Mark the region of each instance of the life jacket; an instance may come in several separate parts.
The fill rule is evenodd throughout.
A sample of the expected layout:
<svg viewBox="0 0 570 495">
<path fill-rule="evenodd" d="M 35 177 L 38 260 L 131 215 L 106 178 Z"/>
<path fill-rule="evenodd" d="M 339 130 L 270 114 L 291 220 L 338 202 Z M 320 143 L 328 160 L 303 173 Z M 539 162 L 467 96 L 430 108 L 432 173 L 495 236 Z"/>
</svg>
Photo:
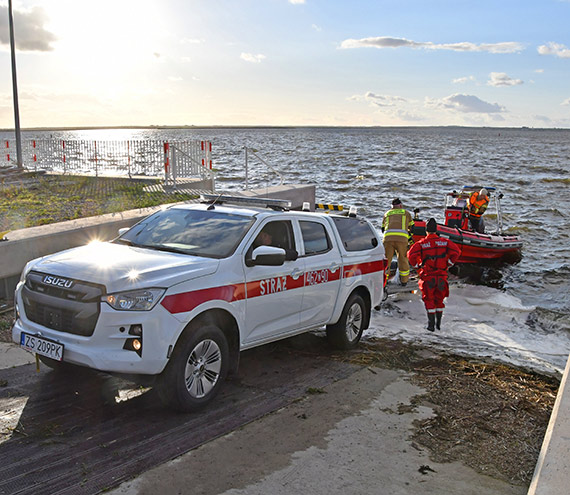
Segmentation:
<svg viewBox="0 0 570 495">
<path fill-rule="evenodd" d="M 384 237 L 391 236 L 397 236 L 408 239 L 409 233 L 414 223 L 411 214 L 404 209 L 399 208 L 389 210 L 384 216 L 382 224 L 382 229 L 384 233 Z"/>
<path fill-rule="evenodd" d="M 486 196 L 479 197 L 479 192 L 474 192 L 469 199 L 469 206 L 470 204 L 469 211 L 470 215 L 476 217 L 481 217 L 485 211 L 488 205 L 489 201 L 488 197 Z"/>
<path fill-rule="evenodd" d="M 448 239 L 443 238 L 434 233 L 430 233 L 425 237 L 418 241 L 412 246 L 408 252 L 408 259 L 412 265 L 420 268 L 419 273 L 421 279 L 426 279 L 435 276 L 447 276 L 447 271 L 450 266 L 454 264 L 459 257 L 461 252 L 459 247 L 454 243 Z"/>
</svg>

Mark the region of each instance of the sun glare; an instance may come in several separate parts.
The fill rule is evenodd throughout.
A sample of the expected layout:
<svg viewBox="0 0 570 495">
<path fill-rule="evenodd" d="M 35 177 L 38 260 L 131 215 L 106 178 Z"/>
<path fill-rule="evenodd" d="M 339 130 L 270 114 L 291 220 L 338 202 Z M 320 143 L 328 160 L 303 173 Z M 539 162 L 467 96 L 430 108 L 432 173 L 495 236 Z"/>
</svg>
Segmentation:
<svg viewBox="0 0 570 495">
<path fill-rule="evenodd" d="M 124 0 L 120 1 L 102 0 L 95 2 L 82 2 L 63 0 L 53 0 L 44 6 L 50 21 L 48 27 L 57 36 L 56 49 L 65 59 L 75 78 L 85 78 L 96 93 L 107 93 L 109 97 L 115 96 L 125 82 L 144 64 L 152 63 L 159 48 L 158 43 L 159 35 L 163 32 L 161 26 L 161 16 L 157 14 L 157 3 L 145 0 Z M 115 84 L 109 84 L 113 80 Z"/>
</svg>

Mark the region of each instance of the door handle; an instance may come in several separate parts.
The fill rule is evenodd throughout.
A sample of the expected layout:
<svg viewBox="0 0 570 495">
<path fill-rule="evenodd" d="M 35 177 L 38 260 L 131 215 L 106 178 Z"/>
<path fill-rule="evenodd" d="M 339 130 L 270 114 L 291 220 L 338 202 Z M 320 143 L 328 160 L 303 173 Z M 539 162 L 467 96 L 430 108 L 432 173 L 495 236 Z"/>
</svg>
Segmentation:
<svg viewBox="0 0 570 495">
<path fill-rule="evenodd" d="M 303 276 L 304 271 L 300 269 L 296 268 L 292 271 L 291 276 L 294 280 L 297 280 L 302 274 Z"/>
<path fill-rule="evenodd" d="M 331 264 L 329 269 L 332 273 L 336 272 L 336 270 L 340 268 L 340 264 L 335 262 L 336 263 Z"/>
</svg>

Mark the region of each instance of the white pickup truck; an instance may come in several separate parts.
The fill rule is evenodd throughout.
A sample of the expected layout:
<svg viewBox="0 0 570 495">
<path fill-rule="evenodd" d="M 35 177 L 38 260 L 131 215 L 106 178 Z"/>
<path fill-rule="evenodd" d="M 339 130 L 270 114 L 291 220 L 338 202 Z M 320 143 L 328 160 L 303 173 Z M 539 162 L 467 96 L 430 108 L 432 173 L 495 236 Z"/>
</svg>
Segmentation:
<svg viewBox="0 0 570 495">
<path fill-rule="evenodd" d="M 281 200 L 247 199 L 247 205 L 239 205 L 244 199 L 219 196 L 204 203 L 171 206 L 151 215 L 109 242 L 98 242 L 29 261 L 23 272 L 15 294 L 17 316 L 12 333 L 14 342 L 34 353 L 49 367 L 65 369 L 76 365 L 153 382 L 166 406 L 187 412 L 207 404 L 217 393 L 228 371 L 237 371 L 240 351 L 325 326 L 330 343 L 342 349 L 354 347 L 369 324 L 371 309 L 381 303 L 386 262 L 380 236 L 368 221 L 355 216 L 288 210 L 288 203 Z"/>
</svg>

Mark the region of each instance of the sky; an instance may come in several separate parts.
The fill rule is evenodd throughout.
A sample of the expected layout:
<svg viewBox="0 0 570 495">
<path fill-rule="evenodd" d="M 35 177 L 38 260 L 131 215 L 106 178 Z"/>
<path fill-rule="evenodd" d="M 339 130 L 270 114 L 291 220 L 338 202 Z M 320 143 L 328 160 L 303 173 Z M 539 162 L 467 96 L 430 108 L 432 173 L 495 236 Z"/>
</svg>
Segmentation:
<svg viewBox="0 0 570 495">
<path fill-rule="evenodd" d="M 184 125 L 253 126 L 421 126 L 570 127 L 570 0 L 96 0 L 13 0 L 18 86 L 21 128 L 58 127 Z M 14 128 L 14 119 L 8 19 L 8 0 L 0 0 L 0 128 Z"/>
</svg>

